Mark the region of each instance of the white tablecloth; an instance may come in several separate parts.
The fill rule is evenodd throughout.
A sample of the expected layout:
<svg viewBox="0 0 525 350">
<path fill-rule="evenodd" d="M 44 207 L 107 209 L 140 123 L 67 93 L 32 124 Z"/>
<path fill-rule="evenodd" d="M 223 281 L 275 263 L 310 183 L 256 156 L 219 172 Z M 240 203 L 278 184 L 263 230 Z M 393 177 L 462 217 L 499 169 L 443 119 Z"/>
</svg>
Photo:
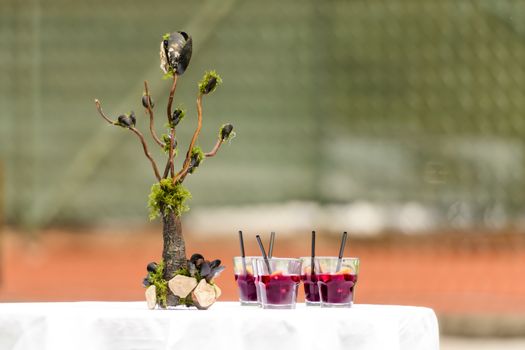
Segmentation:
<svg viewBox="0 0 525 350">
<path fill-rule="evenodd" d="M 147 310 L 145 302 L 77 302 L 73 303 L 0 303 L 0 350 L 46 349 L 53 350 L 71 350 L 169 349 L 214 350 L 223 349 L 276 350 L 280 349 L 293 350 L 325 349 L 329 350 L 346 349 L 356 350 L 367 349 L 439 350 L 438 322 L 434 313 L 430 308 L 403 306 L 371 305 L 355 305 L 349 309 L 323 309 L 299 304 L 295 310 L 265 310 L 254 307 L 242 307 L 232 302 L 219 302 L 206 311 L 189 309 L 173 310 Z"/>
</svg>

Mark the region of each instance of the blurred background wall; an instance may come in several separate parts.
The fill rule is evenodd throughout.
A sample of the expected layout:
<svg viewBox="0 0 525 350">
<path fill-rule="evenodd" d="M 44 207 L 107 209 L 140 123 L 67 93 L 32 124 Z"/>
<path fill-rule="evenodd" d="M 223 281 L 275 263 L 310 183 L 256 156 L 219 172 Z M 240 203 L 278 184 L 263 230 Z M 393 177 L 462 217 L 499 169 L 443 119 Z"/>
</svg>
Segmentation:
<svg viewBox="0 0 525 350">
<path fill-rule="evenodd" d="M 5 218 L 13 225 L 85 224 L 111 219 L 146 218 L 145 199 L 154 178 L 137 140 L 126 132 L 110 128 L 97 116 L 92 99 L 98 97 L 110 115 L 136 110 L 142 130 L 147 130 L 146 118 L 140 104 L 143 79 L 149 80 L 157 105 L 157 127 L 161 127 L 169 82 L 162 81 L 157 57 L 161 33 L 184 28 L 194 37 L 194 55 L 189 69 L 180 82 L 175 102 L 187 108 L 189 117 L 179 129 L 180 145 L 186 145 L 195 125 L 195 85 L 206 69 L 216 69 L 224 77 L 224 86 L 205 101 L 205 123 L 200 145 L 211 150 L 218 127 L 227 120 L 235 124 L 238 137 L 188 181 L 195 207 L 271 203 L 295 200 L 327 204 L 345 204 L 365 201 L 387 226 L 403 226 L 403 216 L 417 216 L 414 228 L 483 228 L 522 227 L 525 198 L 518 189 L 525 187 L 524 133 L 525 37 L 525 5 L 520 1 L 265 1 L 109 1 L 25 1 L 3 0 L 0 24 L 1 65 L 0 102 L 3 112 L 0 121 L 1 156 L 5 180 Z M 155 158 L 162 160 L 161 150 L 154 150 Z"/>
<path fill-rule="evenodd" d="M 135 110 L 139 128 L 147 134 L 147 119 L 141 104 L 143 81 L 148 80 L 156 105 L 156 130 L 162 129 L 169 82 L 162 80 L 157 56 L 162 33 L 183 29 L 194 37 L 193 57 L 188 70 L 180 80 L 174 102 L 189 111 L 177 132 L 182 155 L 196 125 L 195 97 L 197 83 L 206 69 L 216 69 L 225 83 L 204 102 L 204 126 L 199 142 L 205 151 L 213 148 L 218 128 L 225 122 L 233 123 L 238 136 L 185 182 L 193 195 L 185 222 L 190 247 L 207 250 L 229 261 L 236 252 L 235 231 L 241 227 L 252 233 L 278 229 L 278 237 L 288 234 L 279 254 L 302 255 L 308 249 L 304 237 L 312 228 L 339 235 L 345 228 L 355 237 L 368 232 L 376 238 L 350 238 L 352 253 L 364 257 L 360 302 L 421 304 L 435 308 L 446 331 L 475 335 L 524 334 L 525 283 L 521 283 L 525 261 L 524 217 L 525 155 L 525 2 L 518 0 L 453 0 L 285 1 L 199 0 L 195 1 L 1 0 L 0 7 L 0 189 L 3 201 L 0 214 L 9 227 L 3 247 L 4 276 L 0 291 L 2 300 L 141 299 L 140 282 L 145 264 L 159 252 L 158 226 L 128 228 L 147 221 L 146 199 L 155 178 L 136 138 L 126 131 L 110 127 L 97 115 L 93 100 L 99 97 L 106 112 L 113 116 Z M 235 289 L 228 275 L 223 282 L 226 298 L 235 299 Z M 88 227 L 102 227 L 103 239 L 80 234 Z M 336 235 L 325 238 L 326 255 L 337 249 Z M 24 232 L 41 232 L 36 243 L 18 239 Z M 42 278 L 30 283 L 18 277 L 29 271 Z M 470 322 L 487 313 L 495 317 L 488 323 Z M 155 158 L 160 164 L 164 155 L 150 143 Z M 60 284 L 58 276 L 73 278 L 74 283 Z M 218 242 L 217 232 L 231 235 Z M 404 233 L 425 233 L 414 238 Z"/>
</svg>

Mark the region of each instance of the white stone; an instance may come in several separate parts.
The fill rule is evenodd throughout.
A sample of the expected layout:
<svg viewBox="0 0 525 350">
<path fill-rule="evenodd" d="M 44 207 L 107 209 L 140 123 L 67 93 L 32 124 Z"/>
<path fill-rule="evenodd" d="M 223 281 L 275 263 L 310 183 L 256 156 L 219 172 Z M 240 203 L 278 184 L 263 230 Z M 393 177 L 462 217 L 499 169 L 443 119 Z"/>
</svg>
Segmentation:
<svg viewBox="0 0 525 350">
<path fill-rule="evenodd" d="M 215 288 L 216 299 L 217 299 L 221 296 L 222 292 L 220 288 L 215 284 L 213 284 L 214 290 Z"/>
<path fill-rule="evenodd" d="M 216 300 L 216 289 L 211 285 L 207 283 L 205 279 L 202 279 L 192 293 L 192 298 L 197 307 L 203 308 L 205 309 L 212 305 Z"/>
<path fill-rule="evenodd" d="M 156 289 L 155 285 L 151 285 L 146 289 L 145 294 L 146 299 L 148 308 L 150 309 L 154 309 L 156 306 Z"/>
<path fill-rule="evenodd" d="M 173 294 L 180 297 L 184 298 L 188 296 L 197 285 L 197 281 L 195 278 L 181 275 L 177 275 L 170 280 L 169 279 L 168 285 Z"/>
</svg>

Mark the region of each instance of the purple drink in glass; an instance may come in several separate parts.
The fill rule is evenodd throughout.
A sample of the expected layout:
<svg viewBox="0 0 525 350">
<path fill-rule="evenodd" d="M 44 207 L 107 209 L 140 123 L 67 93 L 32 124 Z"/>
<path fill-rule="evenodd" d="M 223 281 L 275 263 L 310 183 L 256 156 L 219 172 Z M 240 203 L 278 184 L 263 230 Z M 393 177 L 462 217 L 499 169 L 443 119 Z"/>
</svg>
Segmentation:
<svg viewBox="0 0 525 350">
<path fill-rule="evenodd" d="M 295 308 L 298 288 L 301 278 L 301 260 L 292 258 L 271 258 L 269 259 L 259 258 L 254 260 L 254 270 L 257 276 L 257 284 L 261 306 L 266 309 L 291 309 Z"/>
<path fill-rule="evenodd" d="M 258 298 L 256 281 L 257 281 L 256 275 L 253 270 L 252 261 L 257 257 L 234 257 L 234 274 L 235 280 L 237 284 L 239 293 L 239 300 L 242 305 L 252 305 L 256 306 L 260 305 Z"/>
<path fill-rule="evenodd" d="M 307 305 L 318 305 L 320 301 L 319 289 L 318 284 L 318 278 L 316 274 L 305 274 L 300 277 L 303 283 L 305 295 L 305 300 Z"/>
<path fill-rule="evenodd" d="M 276 273 L 271 275 L 265 275 L 259 276 L 260 280 L 260 284 L 261 300 L 263 304 L 288 306 L 289 305 L 294 304 L 296 299 L 298 286 L 300 281 L 300 275 L 284 275 L 280 273 Z"/>
<path fill-rule="evenodd" d="M 357 282 L 357 278 L 359 271 L 360 262 L 359 258 L 353 257 L 344 258 L 332 257 L 315 257 L 315 271 L 318 283 L 321 307 L 350 307 L 353 305 L 355 286 Z"/>
<path fill-rule="evenodd" d="M 239 293 L 239 297 L 241 302 L 250 302 L 257 303 L 257 294 L 255 281 L 255 277 L 251 274 L 247 274 L 235 275 L 235 281 L 237 282 Z"/>
<path fill-rule="evenodd" d="M 357 275 L 346 273 L 333 273 L 335 274 L 326 273 L 317 275 L 320 293 L 320 297 L 323 304 L 330 304 L 334 306 L 345 306 L 353 304 L 353 295 L 355 283 L 357 282 Z"/>
<path fill-rule="evenodd" d="M 305 295 L 305 304 L 308 306 L 320 306 L 320 300 L 318 282 L 318 278 L 312 265 L 313 261 L 312 257 L 301 257 L 302 265 L 302 272 L 301 279 L 303 283 Z"/>
</svg>

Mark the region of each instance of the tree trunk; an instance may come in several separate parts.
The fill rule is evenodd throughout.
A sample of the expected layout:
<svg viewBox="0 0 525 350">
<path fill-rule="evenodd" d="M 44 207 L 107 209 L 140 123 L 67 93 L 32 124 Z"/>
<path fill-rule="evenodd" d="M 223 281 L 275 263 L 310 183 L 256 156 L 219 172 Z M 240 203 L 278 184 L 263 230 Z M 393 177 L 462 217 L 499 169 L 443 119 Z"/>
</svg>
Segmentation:
<svg viewBox="0 0 525 350">
<path fill-rule="evenodd" d="M 174 274 L 178 269 L 187 267 L 187 262 L 184 239 L 182 233 L 181 218 L 175 215 L 173 211 L 171 211 L 167 214 L 163 214 L 162 218 L 163 226 L 163 250 L 162 257 L 164 264 L 164 279 L 168 281 L 175 276 Z M 178 298 L 172 294 L 170 290 L 168 290 L 168 295 L 167 302 L 168 306 L 176 306 L 178 303 Z"/>
</svg>

